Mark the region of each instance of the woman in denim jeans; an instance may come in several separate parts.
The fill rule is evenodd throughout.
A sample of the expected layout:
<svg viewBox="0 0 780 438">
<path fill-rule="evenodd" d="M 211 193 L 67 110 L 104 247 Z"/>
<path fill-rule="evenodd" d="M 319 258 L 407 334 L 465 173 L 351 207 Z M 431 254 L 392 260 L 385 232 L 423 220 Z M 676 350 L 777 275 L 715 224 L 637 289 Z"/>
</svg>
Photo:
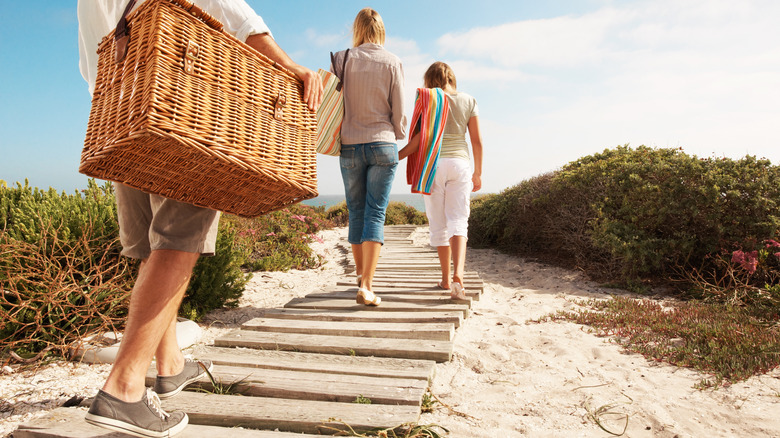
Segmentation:
<svg viewBox="0 0 780 438">
<path fill-rule="evenodd" d="M 372 292 L 372 282 L 384 238 L 383 230 L 390 191 L 398 162 L 398 152 L 396 141 L 404 138 L 406 134 L 406 118 L 404 114 L 403 86 L 404 76 L 400 58 L 384 49 L 385 29 L 381 16 L 371 8 L 364 8 L 358 14 L 353 25 L 353 47 L 349 51 L 343 73 L 345 110 L 341 131 L 342 141 L 340 163 L 349 214 L 349 228 L 348 239 L 351 244 L 355 261 L 358 289 L 356 300 L 359 304 L 378 305 L 381 299 Z M 335 54 L 331 72 L 337 66 L 343 65 L 345 50 Z"/>
</svg>

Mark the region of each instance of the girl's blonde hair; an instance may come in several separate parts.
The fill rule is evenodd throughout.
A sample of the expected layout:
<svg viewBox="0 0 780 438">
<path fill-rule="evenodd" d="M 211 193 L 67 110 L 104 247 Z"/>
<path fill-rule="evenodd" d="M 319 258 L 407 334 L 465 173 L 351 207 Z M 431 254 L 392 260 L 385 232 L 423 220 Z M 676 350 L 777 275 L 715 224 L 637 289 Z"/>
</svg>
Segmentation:
<svg viewBox="0 0 780 438">
<path fill-rule="evenodd" d="M 455 91 L 457 88 L 457 84 L 454 72 L 450 66 L 444 62 L 436 61 L 427 70 L 424 75 L 424 86 L 427 88 L 444 88 L 448 83 Z"/>
<path fill-rule="evenodd" d="M 367 7 L 358 12 L 353 25 L 353 47 L 357 47 L 365 43 L 372 43 L 384 45 L 386 36 L 384 24 L 380 14 L 371 8 Z"/>
</svg>

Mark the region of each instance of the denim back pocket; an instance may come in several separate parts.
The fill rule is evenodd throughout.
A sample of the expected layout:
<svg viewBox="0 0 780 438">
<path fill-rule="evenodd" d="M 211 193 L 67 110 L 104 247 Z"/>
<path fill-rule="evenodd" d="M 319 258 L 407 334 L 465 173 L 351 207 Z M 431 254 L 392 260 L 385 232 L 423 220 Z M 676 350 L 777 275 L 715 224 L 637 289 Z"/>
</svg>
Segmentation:
<svg viewBox="0 0 780 438">
<path fill-rule="evenodd" d="M 346 169 L 352 169 L 356 167 L 356 145 L 342 145 L 340 153 L 340 164 L 341 168 Z"/>
<path fill-rule="evenodd" d="M 377 165 L 384 166 L 391 166 L 399 163 L 398 154 L 396 145 L 393 143 L 377 143 L 370 146 L 371 151 L 373 155 Z"/>
</svg>

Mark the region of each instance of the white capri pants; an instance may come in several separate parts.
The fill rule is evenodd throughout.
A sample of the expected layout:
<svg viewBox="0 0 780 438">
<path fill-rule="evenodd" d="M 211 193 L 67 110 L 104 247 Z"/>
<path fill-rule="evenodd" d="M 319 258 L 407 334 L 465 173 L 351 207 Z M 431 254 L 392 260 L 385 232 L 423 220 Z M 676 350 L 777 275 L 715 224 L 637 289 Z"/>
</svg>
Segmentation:
<svg viewBox="0 0 780 438">
<path fill-rule="evenodd" d="M 468 228 L 468 220 L 470 212 L 470 195 L 473 186 L 471 175 L 470 161 L 459 158 L 441 158 L 438 162 L 431 195 L 423 195 L 429 225 L 431 246 L 437 247 L 442 246 L 449 246 L 449 239 L 454 236 L 462 236 L 467 238 Z"/>
</svg>

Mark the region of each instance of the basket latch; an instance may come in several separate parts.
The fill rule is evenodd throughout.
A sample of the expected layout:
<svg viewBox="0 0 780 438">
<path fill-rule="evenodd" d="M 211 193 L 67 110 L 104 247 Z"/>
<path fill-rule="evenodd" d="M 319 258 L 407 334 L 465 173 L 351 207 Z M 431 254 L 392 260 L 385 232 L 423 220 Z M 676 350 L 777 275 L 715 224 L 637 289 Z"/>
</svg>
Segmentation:
<svg viewBox="0 0 780 438">
<path fill-rule="evenodd" d="M 283 110 L 286 103 L 286 97 L 279 91 L 274 107 L 274 118 L 278 120 L 282 120 L 283 114 Z"/>
<path fill-rule="evenodd" d="M 186 48 L 184 59 L 184 69 L 185 73 L 189 74 L 193 74 L 194 70 L 194 64 L 199 54 L 200 48 L 198 44 L 194 42 L 189 41 Z"/>
</svg>

